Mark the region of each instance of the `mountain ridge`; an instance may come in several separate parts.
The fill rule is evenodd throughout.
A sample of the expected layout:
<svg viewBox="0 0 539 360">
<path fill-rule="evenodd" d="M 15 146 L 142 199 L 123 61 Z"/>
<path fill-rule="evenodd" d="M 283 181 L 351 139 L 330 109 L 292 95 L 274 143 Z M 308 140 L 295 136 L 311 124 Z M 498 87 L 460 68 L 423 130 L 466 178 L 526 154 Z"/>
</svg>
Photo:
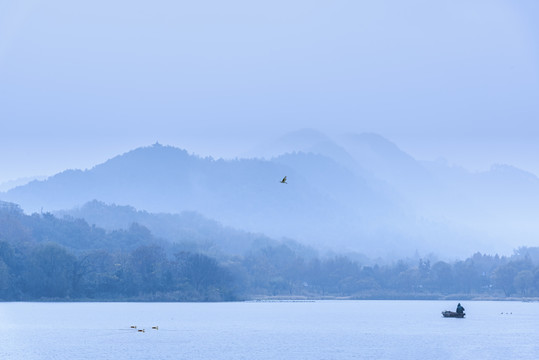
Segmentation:
<svg viewBox="0 0 539 360">
<path fill-rule="evenodd" d="M 327 248 L 337 248 L 377 255 L 391 251 L 396 252 L 433 251 L 458 255 L 465 251 L 501 251 L 515 245 L 509 236 L 518 236 L 518 245 L 528 245 L 539 231 L 531 219 L 538 214 L 539 180 L 531 174 L 510 166 L 499 166 L 482 173 L 474 173 L 439 162 L 418 161 L 403 151 L 395 144 L 377 134 L 350 135 L 347 140 L 340 143 L 314 132 L 299 133 L 304 139 L 297 150 L 267 159 L 257 158 L 226 160 L 189 154 L 186 150 L 159 144 L 137 148 L 112 158 L 87 170 L 67 170 L 42 181 L 35 181 L 0 194 L 1 199 L 18 203 L 27 211 L 55 211 L 71 209 L 94 200 L 135 207 L 146 211 L 171 214 L 192 211 L 230 227 L 263 234 L 276 239 L 287 237 L 311 245 Z M 288 184 L 279 184 L 284 175 L 288 176 Z M 295 142 L 292 134 L 287 141 Z M 488 224 L 495 218 L 497 224 Z"/>
</svg>

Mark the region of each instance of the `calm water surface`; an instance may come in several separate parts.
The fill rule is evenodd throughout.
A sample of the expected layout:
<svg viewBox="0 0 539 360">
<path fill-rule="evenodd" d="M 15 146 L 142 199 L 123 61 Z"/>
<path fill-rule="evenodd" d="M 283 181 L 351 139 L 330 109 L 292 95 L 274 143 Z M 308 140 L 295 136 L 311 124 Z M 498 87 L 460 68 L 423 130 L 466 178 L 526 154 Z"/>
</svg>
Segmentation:
<svg viewBox="0 0 539 360">
<path fill-rule="evenodd" d="M 170 303 L 0 303 L 0 360 L 63 359 L 268 359 L 373 359 L 539 359 L 539 303 L 507 302 L 463 302 L 468 316 L 464 319 L 441 318 L 441 310 L 454 310 L 457 302 L 435 301 L 318 301 L 312 302 Z M 131 329 L 132 324 L 146 332 Z M 158 326 L 159 330 L 152 330 L 152 326 Z"/>
</svg>

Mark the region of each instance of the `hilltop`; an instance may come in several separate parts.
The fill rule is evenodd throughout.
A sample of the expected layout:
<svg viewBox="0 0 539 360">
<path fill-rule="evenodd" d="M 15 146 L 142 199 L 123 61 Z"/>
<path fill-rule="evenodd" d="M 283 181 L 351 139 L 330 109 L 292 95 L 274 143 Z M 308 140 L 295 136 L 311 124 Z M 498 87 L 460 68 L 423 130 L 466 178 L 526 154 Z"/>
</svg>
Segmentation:
<svg viewBox="0 0 539 360">
<path fill-rule="evenodd" d="M 223 226 L 276 239 L 289 238 L 326 250 L 353 251 L 375 256 L 434 252 L 454 259 L 474 251 L 507 252 L 520 245 L 532 245 L 539 233 L 539 226 L 534 220 L 539 214 L 539 180 L 532 174 L 508 165 L 495 165 L 487 172 L 473 173 L 445 161 L 428 162 L 416 160 L 393 143 L 377 134 L 350 134 L 334 140 L 314 131 L 301 131 L 289 134 L 282 140 L 264 147 L 264 151 L 247 158 L 229 160 L 200 157 L 178 148 L 157 144 L 132 150 L 86 170 L 67 170 L 41 181 L 33 181 L 0 194 L 0 199 L 20 204 L 26 212 L 51 211 L 74 211 L 95 200 L 108 204 L 131 207 L 156 214 L 170 214 L 172 220 L 180 214 L 198 214 Z M 284 175 L 288 176 L 288 184 L 279 183 Z"/>
</svg>

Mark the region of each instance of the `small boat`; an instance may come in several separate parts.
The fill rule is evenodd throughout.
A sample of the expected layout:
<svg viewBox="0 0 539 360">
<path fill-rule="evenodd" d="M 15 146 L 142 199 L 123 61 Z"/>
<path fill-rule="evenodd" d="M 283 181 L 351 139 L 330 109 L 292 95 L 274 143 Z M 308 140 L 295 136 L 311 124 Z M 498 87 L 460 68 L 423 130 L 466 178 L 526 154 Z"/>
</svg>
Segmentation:
<svg viewBox="0 0 539 360">
<path fill-rule="evenodd" d="M 459 313 L 451 311 L 443 311 L 442 313 L 443 317 L 463 318 L 464 318 L 465 314 L 466 313 Z"/>
</svg>

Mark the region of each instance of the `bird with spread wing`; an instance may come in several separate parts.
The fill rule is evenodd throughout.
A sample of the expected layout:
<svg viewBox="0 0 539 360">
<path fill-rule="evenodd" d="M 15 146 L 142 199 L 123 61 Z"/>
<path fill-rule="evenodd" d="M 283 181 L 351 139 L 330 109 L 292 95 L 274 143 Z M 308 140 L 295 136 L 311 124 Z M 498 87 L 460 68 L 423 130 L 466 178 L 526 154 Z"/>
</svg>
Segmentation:
<svg viewBox="0 0 539 360">
<path fill-rule="evenodd" d="M 287 176 L 283 176 L 285 177 L 279 182 L 282 183 L 287 184 L 287 180 L 286 182 L 287 178 Z"/>
</svg>

